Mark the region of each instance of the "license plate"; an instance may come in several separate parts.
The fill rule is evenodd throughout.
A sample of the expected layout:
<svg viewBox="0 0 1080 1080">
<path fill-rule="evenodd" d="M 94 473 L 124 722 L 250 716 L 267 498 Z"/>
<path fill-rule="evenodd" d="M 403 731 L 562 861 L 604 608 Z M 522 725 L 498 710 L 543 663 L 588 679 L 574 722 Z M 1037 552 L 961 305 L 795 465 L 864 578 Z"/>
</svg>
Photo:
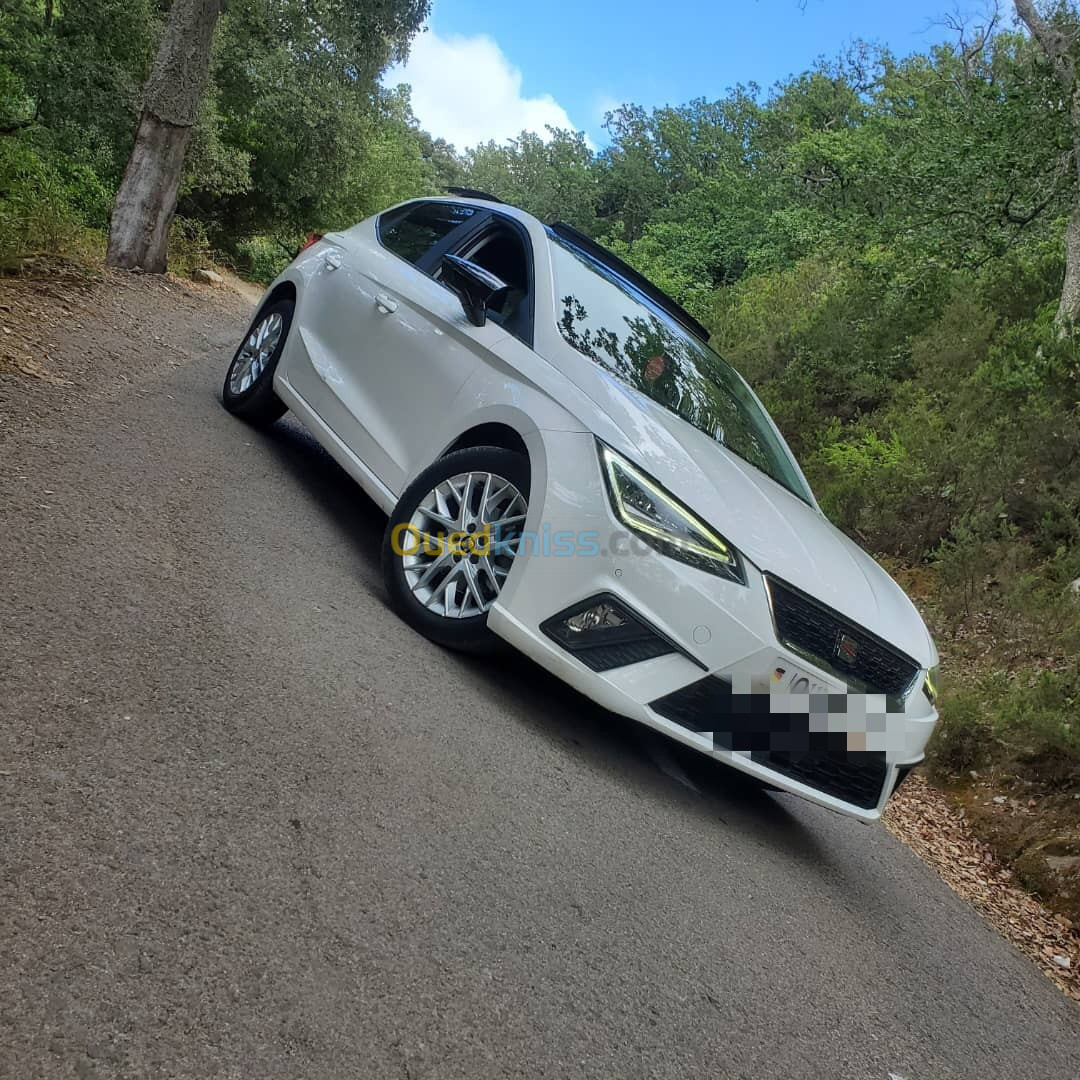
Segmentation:
<svg viewBox="0 0 1080 1080">
<path fill-rule="evenodd" d="M 807 695 L 812 694 L 827 694 L 833 691 L 827 684 L 801 670 L 782 657 L 777 659 L 770 677 L 770 693 Z"/>
</svg>

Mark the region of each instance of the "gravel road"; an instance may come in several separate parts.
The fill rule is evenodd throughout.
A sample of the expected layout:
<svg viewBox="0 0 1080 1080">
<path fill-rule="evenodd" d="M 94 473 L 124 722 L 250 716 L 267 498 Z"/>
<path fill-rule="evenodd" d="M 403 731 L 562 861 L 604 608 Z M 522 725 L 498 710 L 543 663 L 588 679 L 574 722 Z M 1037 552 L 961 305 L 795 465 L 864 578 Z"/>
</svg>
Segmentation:
<svg viewBox="0 0 1080 1080">
<path fill-rule="evenodd" d="M 481 664 L 428 646 L 386 609 L 377 564 L 383 517 L 290 418 L 261 435 L 226 415 L 218 401 L 219 380 L 245 316 L 242 303 L 194 291 L 113 278 L 78 295 L 64 319 L 48 299 L 51 368 L 70 388 L 8 372 L 0 384 L 0 1076 L 106 1078 L 609 1078 L 712 1077 L 827 1080 L 1075 1079 L 1080 1073 L 1080 1011 L 893 837 L 790 798 L 756 791 L 723 770 L 673 757 L 634 726 L 594 708 L 522 660 Z"/>
</svg>

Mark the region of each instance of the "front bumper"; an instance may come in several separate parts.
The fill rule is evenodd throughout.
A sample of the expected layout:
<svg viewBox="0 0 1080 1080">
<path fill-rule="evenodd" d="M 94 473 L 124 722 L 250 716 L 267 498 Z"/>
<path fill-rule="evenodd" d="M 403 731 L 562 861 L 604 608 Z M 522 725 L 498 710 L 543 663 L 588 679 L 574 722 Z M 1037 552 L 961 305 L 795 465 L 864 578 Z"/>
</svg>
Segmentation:
<svg viewBox="0 0 1080 1080">
<path fill-rule="evenodd" d="M 522 547 L 488 622 L 494 633 L 596 702 L 785 791 L 865 821 L 877 820 L 900 777 L 921 760 L 938 715 L 918 686 L 886 710 L 884 699 L 862 698 L 862 705 L 839 713 L 831 696 L 826 716 L 808 722 L 814 731 L 810 757 L 783 741 L 763 742 L 774 719 L 732 718 L 732 703 L 769 693 L 771 675 L 779 668 L 803 672 L 828 695 L 845 695 L 848 687 L 833 673 L 792 652 L 778 640 L 762 570 L 746 560 L 746 586 L 708 574 L 652 551 L 632 553 L 625 532 L 611 513 L 591 435 L 544 432 L 543 491 L 533 491 L 526 528 L 537 540 Z M 564 648 L 541 629 L 556 614 L 600 593 L 614 596 L 676 648 L 666 654 L 599 671 Z M 781 707 L 797 709 L 808 701 L 788 697 Z M 820 697 L 811 694 L 810 708 L 825 705 Z M 573 488 L 559 480 L 573 476 Z"/>
</svg>

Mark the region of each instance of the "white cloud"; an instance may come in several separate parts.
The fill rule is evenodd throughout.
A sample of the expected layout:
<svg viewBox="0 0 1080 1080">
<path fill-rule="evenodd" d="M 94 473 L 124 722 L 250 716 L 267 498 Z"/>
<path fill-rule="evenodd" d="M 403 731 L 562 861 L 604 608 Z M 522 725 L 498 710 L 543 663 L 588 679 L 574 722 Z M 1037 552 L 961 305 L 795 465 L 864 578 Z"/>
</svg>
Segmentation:
<svg viewBox="0 0 1080 1080">
<path fill-rule="evenodd" d="M 453 144 L 459 151 L 489 140 L 503 142 L 527 130 L 546 136 L 545 125 L 576 130 L 564 108 L 549 94 L 528 98 L 522 96 L 522 72 L 511 64 L 496 42 L 487 36 L 441 36 L 430 29 L 414 38 L 408 61 L 387 71 L 382 80 L 387 86 L 410 83 L 412 108 L 424 130 Z"/>
<path fill-rule="evenodd" d="M 592 119 L 598 125 L 602 125 L 607 113 L 616 111 L 624 102 L 608 93 L 598 93 L 594 98 L 592 104 Z"/>
</svg>

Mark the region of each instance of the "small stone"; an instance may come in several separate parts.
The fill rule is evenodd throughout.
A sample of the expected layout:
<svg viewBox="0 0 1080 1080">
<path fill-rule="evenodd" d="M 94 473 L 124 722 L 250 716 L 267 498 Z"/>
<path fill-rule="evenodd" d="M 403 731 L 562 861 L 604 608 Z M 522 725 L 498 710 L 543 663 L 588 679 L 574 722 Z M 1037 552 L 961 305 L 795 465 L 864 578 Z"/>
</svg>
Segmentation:
<svg viewBox="0 0 1080 1080">
<path fill-rule="evenodd" d="M 216 285 L 224 284 L 224 278 L 214 270 L 202 268 L 199 268 L 192 271 L 191 276 L 192 280 L 201 284 Z"/>
<path fill-rule="evenodd" d="M 1071 966 L 1071 961 L 1069 957 L 1064 955 L 1054 955 L 1052 958 L 1052 962 L 1057 966 L 1064 969 L 1069 969 Z"/>
<path fill-rule="evenodd" d="M 1001 805 L 1005 804 L 1007 801 L 1007 797 L 998 795 L 1000 796 L 995 796 L 992 800 L 994 804 Z"/>
<path fill-rule="evenodd" d="M 1046 855 L 1045 858 L 1048 865 L 1056 873 L 1065 875 L 1080 870 L 1080 856 L 1074 855 L 1066 855 L 1062 856 L 1052 855 Z"/>
</svg>

